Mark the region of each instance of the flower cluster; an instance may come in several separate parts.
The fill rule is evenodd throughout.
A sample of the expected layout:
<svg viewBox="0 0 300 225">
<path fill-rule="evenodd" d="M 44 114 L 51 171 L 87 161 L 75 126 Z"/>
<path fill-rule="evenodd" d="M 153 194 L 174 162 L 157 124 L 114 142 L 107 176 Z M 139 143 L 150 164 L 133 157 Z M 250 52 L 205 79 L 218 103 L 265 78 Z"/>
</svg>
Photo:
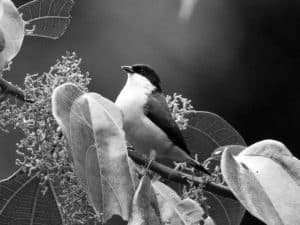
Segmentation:
<svg viewBox="0 0 300 225">
<path fill-rule="evenodd" d="M 188 121 L 187 117 L 186 119 L 186 114 L 192 111 L 193 111 L 193 107 L 191 104 L 191 100 L 188 99 L 183 97 L 180 94 L 174 93 L 172 96 L 168 95 L 166 97 L 167 102 L 170 109 L 173 117 L 181 130 L 182 130 L 186 129 Z"/>
<path fill-rule="evenodd" d="M 21 130 L 23 134 L 22 138 L 17 144 L 16 151 L 19 157 L 16 160 L 16 164 L 20 166 L 30 174 L 37 171 L 41 179 L 41 186 L 45 181 L 50 180 L 54 185 L 60 201 L 59 204 L 62 210 L 66 224 L 86 224 L 88 221 L 95 220 L 95 214 L 89 205 L 85 194 L 74 173 L 72 164 L 70 163 L 68 151 L 66 148 L 65 141 L 58 130 L 58 126 L 52 115 L 51 108 L 51 96 L 54 89 L 58 86 L 66 82 L 71 82 L 75 84 L 84 91 L 87 91 L 87 86 L 90 82 L 89 73 L 82 73 L 80 69 L 81 59 L 77 57 L 75 53 L 68 53 L 55 63 L 55 65 L 51 67 L 49 72 L 44 73 L 40 75 L 35 74 L 26 76 L 24 84 L 24 92 L 27 99 L 33 100 L 33 103 L 21 103 L 14 99 L 8 99 L 2 102 L 0 106 L 0 130 L 7 131 L 14 129 Z M 97 224 L 95 222 L 90 224 Z"/>
</svg>

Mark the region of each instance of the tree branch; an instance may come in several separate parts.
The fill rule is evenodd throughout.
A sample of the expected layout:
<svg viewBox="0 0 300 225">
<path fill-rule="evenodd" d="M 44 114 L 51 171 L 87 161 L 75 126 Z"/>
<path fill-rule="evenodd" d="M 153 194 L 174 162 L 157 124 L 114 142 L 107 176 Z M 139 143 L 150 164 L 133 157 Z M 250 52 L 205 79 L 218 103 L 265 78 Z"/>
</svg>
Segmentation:
<svg viewBox="0 0 300 225">
<path fill-rule="evenodd" d="M 26 99 L 26 98 L 23 91 L 21 89 L 7 81 L 4 78 L 0 77 L 0 89 L 1 87 L 0 94 L 0 102 L 6 98 L 6 97 L 11 96 L 15 97 L 23 102 L 33 103 L 35 101 L 29 100 L 31 99 Z"/>
<path fill-rule="evenodd" d="M 175 170 L 162 164 L 155 161 L 152 161 L 149 167 L 149 169 L 150 169 L 158 174 L 162 177 L 169 180 L 182 184 L 186 184 L 187 185 L 191 182 L 192 182 L 197 185 L 203 185 L 204 183 L 204 190 L 210 192 L 211 192 L 226 198 L 230 198 L 236 200 L 235 196 L 233 194 L 228 187 L 227 187 L 223 185 L 212 182 L 205 182 L 202 178 L 198 177 L 178 171 Z M 148 164 L 150 160 L 134 151 L 130 150 L 129 149 L 128 154 L 132 160 L 136 163 L 140 165 L 148 165 Z"/>
</svg>

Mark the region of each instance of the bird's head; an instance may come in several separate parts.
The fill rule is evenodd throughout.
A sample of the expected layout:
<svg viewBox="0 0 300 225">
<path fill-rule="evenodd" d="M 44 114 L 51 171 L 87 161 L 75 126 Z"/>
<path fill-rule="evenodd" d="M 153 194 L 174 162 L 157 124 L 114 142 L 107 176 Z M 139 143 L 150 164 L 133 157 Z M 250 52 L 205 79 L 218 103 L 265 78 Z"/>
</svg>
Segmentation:
<svg viewBox="0 0 300 225">
<path fill-rule="evenodd" d="M 156 72 L 149 66 L 144 64 L 135 64 L 131 66 L 122 66 L 121 68 L 127 73 L 129 77 L 133 77 L 133 79 L 140 79 L 140 77 L 142 77 L 151 83 L 156 89 L 156 91 L 157 91 L 161 92 L 160 81 L 160 79 Z"/>
</svg>

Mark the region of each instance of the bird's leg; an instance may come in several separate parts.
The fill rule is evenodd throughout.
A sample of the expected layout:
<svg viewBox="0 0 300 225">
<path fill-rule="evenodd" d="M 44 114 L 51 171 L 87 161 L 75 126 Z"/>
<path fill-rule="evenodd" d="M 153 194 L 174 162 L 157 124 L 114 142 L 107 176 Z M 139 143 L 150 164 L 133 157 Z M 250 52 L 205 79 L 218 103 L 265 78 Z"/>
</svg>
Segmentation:
<svg viewBox="0 0 300 225">
<path fill-rule="evenodd" d="M 146 168 L 146 170 L 148 170 L 152 162 L 155 160 L 156 156 L 156 151 L 155 150 L 151 150 L 148 164 Z"/>
<path fill-rule="evenodd" d="M 142 175 L 146 175 L 146 174 L 152 179 L 158 179 L 161 177 L 158 175 L 154 172 L 150 171 L 151 164 L 155 161 L 156 155 L 156 151 L 154 150 L 152 150 L 149 155 L 149 158 L 147 163 L 143 169 Z"/>
</svg>

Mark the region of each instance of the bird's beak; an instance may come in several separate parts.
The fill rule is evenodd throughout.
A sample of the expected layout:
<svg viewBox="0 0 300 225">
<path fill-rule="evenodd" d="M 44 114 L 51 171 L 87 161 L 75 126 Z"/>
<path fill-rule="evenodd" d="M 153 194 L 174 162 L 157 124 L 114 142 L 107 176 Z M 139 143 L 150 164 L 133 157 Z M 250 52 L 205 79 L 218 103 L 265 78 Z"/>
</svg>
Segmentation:
<svg viewBox="0 0 300 225">
<path fill-rule="evenodd" d="M 121 66 L 121 69 L 130 74 L 134 73 L 133 68 L 130 66 Z"/>
</svg>

